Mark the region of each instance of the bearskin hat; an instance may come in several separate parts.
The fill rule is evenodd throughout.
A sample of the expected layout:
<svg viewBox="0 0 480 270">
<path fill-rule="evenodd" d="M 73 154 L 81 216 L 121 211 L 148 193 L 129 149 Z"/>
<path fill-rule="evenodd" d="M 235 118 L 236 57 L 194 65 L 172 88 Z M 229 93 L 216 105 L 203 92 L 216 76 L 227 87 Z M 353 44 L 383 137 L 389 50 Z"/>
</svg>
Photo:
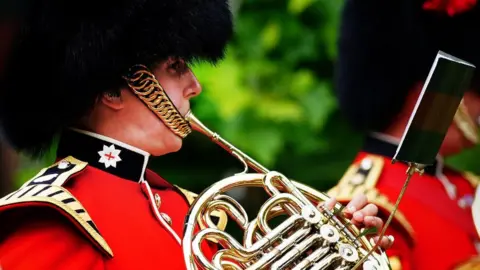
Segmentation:
<svg viewBox="0 0 480 270">
<path fill-rule="evenodd" d="M 474 3 L 467 7 L 461 5 L 455 9 L 463 1 L 452 1 L 398 0 L 346 0 L 341 16 L 341 24 L 338 43 L 338 56 L 335 73 L 335 90 L 341 110 L 353 127 L 361 131 L 382 131 L 391 123 L 402 108 L 409 92 L 416 84 L 425 80 L 439 50 L 472 63 L 476 66 L 480 65 L 480 41 L 475 34 L 479 32 L 477 24 L 480 20 L 479 5 Z M 476 81 L 480 77 L 476 74 Z"/>
<path fill-rule="evenodd" d="M 99 95 L 120 87 L 125 83 L 121 77 L 134 65 L 140 64 L 150 67 L 169 57 L 178 57 L 188 62 L 199 61 L 206 61 L 214 63 L 223 57 L 226 45 L 233 33 L 232 18 L 228 0 L 118 0 L 96 1 L 88 0 L 77 2 L 54 0 L 31 0 L 29 8 L 22 21 L 21 27 L 13 42 L 11 55 L 8 59 L 4 77 L 0 85 L 0 119 L 4 133 L 10 142 L 16 149 L 35 156 L 43 153 L 52 143 L 55 137 L 61 130 L 74 124 L 90 110 Z"/>
</svg>

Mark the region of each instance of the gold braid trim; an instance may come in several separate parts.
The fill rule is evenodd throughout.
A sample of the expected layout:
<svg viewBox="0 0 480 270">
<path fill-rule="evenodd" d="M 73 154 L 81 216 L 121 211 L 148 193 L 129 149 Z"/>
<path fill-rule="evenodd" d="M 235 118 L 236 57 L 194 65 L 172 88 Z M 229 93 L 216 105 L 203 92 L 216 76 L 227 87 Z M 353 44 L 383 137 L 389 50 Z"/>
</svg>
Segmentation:
<svg viewBox="0 0 480 270">
<path fill-rule="evenodd" d="M 465 262 L 462 263 L 454 268 L 454 270 L 476 270 L 480 269 L 480 257 L 474 257 L 469 260 Z"/>
<path fill-rule="evenodd" d="M 168 96 L 155 77 L 145 65 L 135 65 L 130 69 L 130 73 L 124 77 L 132 91 L 152 110 L 173 133 L 182 138 L 184 138 L 193 131 L 191 127 L 177 109 Z"/>
<path fill-rule="evenodd" d="M 468 172 L 463 172 L 462 175 L 471 185 L 473 188 L 477 188 L 477 187 L 480 183 L 480 177 L 472 173 L 467 171 Z"/>
<path fill-rule="evenodd" d="M 65 216 L 70 217 L 72 222 L 80 226 L 74 226 L 87 234 L 87 238 L 109 257 L 113 257 L 113 252 L 101 234 L 98 228 L 82 204 L 66 189 L 61 186 L 75 175 L 82 172 L 88 164 L 73 157 L 69 156 L 48 167 L 43 169 L 34 177 L 28 181 L 19 189 L 7 195 L 0 199 L 0 215 L 6 209 L 15 210 L 24 207 L 35 207 L 31 205 L 40 205 L 55 209 Z"/>
<path fill-rule="evenodd" d="M 388 257 L 390 264 L 391 270 L 402 270 L 402 266 L 400 258 L 397 256 L 390 256 L 392 257 Z"/>
<path fill-rule="evenodd" d="M 463 133 L 464 137 L 471 141 L 472 143 L 477 144 L 479 140 L 478 134 L 478 130 L 474 121 L 468 112 L 468 110 L 464 102 L 464 98 L 461 101 L 454 117 L 454 122 L 459 129 Z"/>
</svg>

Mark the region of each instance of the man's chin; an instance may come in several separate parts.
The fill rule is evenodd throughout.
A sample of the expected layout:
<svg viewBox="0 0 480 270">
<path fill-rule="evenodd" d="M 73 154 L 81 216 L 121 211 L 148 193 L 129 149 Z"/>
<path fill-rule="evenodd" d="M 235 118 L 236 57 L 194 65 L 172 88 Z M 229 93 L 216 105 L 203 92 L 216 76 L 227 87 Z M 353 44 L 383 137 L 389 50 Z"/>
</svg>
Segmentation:
<svg viewBox="0 0 480 270">
<path fill-rule="evenodd" d="M 180 151 L 183 145 L 183 139 L 175 135 L 175 139 L 172 139 L 168 146 L 168 153 L 172 153 Z"/>
<path fill-rule="evenodd" d="M 157 157 L 166 155 L 172 153 L 178 152 L 182 147 L 182 142 L 183 142 L 179 137 L 178 139 L 180 140 L 175 139 L 175 141 L 172 140 L 168 145 L 162 145 L 157 148 L 152 149 L 149 154 L 154 157 Z"/>
</svg>

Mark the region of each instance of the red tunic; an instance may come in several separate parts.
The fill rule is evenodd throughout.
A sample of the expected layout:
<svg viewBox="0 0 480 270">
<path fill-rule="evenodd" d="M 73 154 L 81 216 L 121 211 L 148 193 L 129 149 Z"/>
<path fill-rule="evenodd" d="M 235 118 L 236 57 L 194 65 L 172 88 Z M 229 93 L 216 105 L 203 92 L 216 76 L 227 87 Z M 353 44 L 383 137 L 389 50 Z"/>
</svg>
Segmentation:
<svg viewBox="0 0 480 270">
<path fill-rule="evenodd" d="M 473 221 L 470 207 L 477 183 L 473 178 L 467 179 L 463 174 L 447 168 L 442 168 L 436 164 L 437 174 L 431 172 L 432 168 L 421 176 L 415 173 L 399 206 L 399 213 L 387 233 L 395 236 L 394 246 L 386 252 L 392 261 L 393 269 L 422 269 L 451 270 L 464 264 L 473 263 L 474 259 L 478 254 L 476 247 L 479 241 Z M 391 165 L 391 159 L 384 153 L 371 153 L 376 151 L 359 152 L 352 166 L 337 187 L 331 190 L 330 195 L 339 194 L 350 188 L 349 193 L 353 194 L 352 189 L 367 190 L 370 194 L 377 193 L 377 197 L 369 196 L 370 200 L 375 203 L 379 202 L 378 198 L 383 196 L 387 198 L 388 208 L 384 200 L 377 204 L 386 217 L 390 212 L 406 179 L 407 164 L 398 162 Z M 439 170 L 456 189 L 456 198 L 450 198 L 438 175 Z M 460 269 L 480 269 L 480 264 L 477 262 Z M 350 196 L 344 193 L 341 201 L 347 201 Z M 363 175 L 369 180 L 359 181 L 358 175 Z M 362 163 L 367 165 L 371 164 L 366 169 L 362 169 Z M 353 187 L 355 182 L 360 185 Z M 351 180 L 357 177 L 357 181 Z"/>
<path fill-rule="evenodd" d="M 137 181 L 124 178 L 87 164 L 76 176 L 69 177 L 67 182 L 62 183 L 62 187 L 68 190 L 90 216 L 101 236 L 94 239 L 79 226 L 75 226 L 72 217 L 47 204 L 32 201 L 3 205 L 0 209 L 2 224 L 0 236 L 0 264 L 3 270 L 40 269 L 186 269 L 181 246 L 175 239 L 161 224 L 152 210 L 148 196 Z M 151 171 L 142 174 L 149 183 L 155 196 L 159 194 L 160 202 L 158 206 L 159 212 L 166 214 L 171 220 L 171 226 L 178 236 L 182 238 L 184 220 L 189 207 L 189 201 L 179 189 L 167 182 Z M 116 164 L 117 168 L 128 163 L 128 149 L 122 149 L 119 155 L 123 159 Z M 209 257 L 215 249 L 213 245 L 203 247 Z M 39 186 L 27 191 L 26 197 L 34 198 L 33 193 L 35 189 L 41 190 Z M 97 243 L 103 240 L 106 244 L 106 249 Z M 66 203 L 72 203 L 71 198 L 67 198 Z M 114 257 L 109 256 L 109 248 Z M 40 179 L 39 183 L 47 183 Z M 20 196 L 17 192 L 13 197 Z M 49 172 L 39 174 L 44 176 Z M 56 186 L 58 182 L 49 185 Z M 96 157 L 92 162 L 100 159 Z M 94 146 L 89 146 L 98 151 Z"/>
</svg>

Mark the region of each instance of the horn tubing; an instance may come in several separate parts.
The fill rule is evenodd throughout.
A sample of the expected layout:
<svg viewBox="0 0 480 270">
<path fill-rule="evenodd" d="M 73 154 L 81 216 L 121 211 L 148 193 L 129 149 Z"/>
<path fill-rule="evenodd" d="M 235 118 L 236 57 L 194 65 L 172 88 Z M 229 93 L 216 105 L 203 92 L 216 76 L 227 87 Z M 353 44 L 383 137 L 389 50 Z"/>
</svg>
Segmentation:
<svg viewBox="0 0 480 270">
<path fill-rule="evenodd" d="M 272 173 L 272 172 L 225 140 L 218 134 L 208 128 L 189 110 L 184 118 L 191 128 L 205 136 L 241 161 L 245 167 L 245 171 L 232 177 L 246 177 L 249 179 L 255 175 L 246 174 L 249 167 L 258 173 L 265 175 Z M 184 247 L 184 254 L 191 253 L 192 248 L 190 245 L 191 239 L 190 235 L 193 231 L 199 209 L 205 206 L 206 202 L 200 199 L 194 207 L 190 210 L 184 230 L 186 236 L 181 243 Z M 355 264 L 353 270 L 359 267 L 379 248 L 379 243 L 371 244 L 364 235 L 357 239 L 355 235 L 361 232 L 354 227 L 354 233 L 350 232 L 345 225 L 342 230 L 346 237 L 349 237 L 360 240 L 362 244 L 357 243 L 367 250 L 367 255 L 362 258 Z M 295 195 L 309 202 L 308 194 L 318 194 L 319 198 L 315 198 L 325 201 L 328 199 L 328 196 L 301 184 L 293 181 L 295 189 L 299 188 L 306 191 L 307 195 L 302 192 L 294 192 Z M 221 184 L 224 185 L 226 180 L 225 178 L 221 183 L 217 183 L 210 187 L 201 197 L 207 197 L 215 195 L 214 193 L 221 193 L 217 186 Z M 195 269 L 195 259 L 185 256 L 185 261 L 187 265 L 187 269 Z M 389 264 L 385 253 L 380 248 L 378 256 L 382 256 L 382 262 L 378 261 L 382 265 L 386 263 L 383 267 Z M 385 231 L 392 219 L 394 212 L 389 217 L 389 218 L 383 229 L 381 236 L 383 236 Z M 240 178 L 234 181 L 241 186 L 244 181 Z M 395 206 L 395 211 L 403 195 L 403 192 L 399 197 Z M 286 185 L 285 187 L 288 192 L 293 192 Z M 345 224 L 341 221 L 337 220 L 336 224 Z M 287 204 L 284 207 L 288 209 L 292 206 Z M 337 204 L 335 209 L 341 209 Z M 407 180 L 405 187 L 409 184 Z M 254 181 L 264 181 L 259 179 Z M 249 184 L 253 183 L 250 179 Z M 331 256 L 339 256 L 338 254 L 334 255 Z M 240 179 L 240 183 L 236 182 Z M 230 177 L 228 180 L 231 181 Z"/>
</svg>

